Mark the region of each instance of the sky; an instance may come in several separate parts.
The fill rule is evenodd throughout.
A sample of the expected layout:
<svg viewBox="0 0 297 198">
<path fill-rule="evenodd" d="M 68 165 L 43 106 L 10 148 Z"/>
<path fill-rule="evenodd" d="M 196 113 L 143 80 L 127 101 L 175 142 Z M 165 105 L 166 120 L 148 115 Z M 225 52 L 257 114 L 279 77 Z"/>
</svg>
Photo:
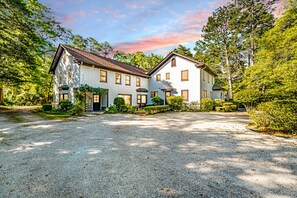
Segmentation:
<svg viewBox="0 0 297 198">
<path fill-rule="evenodd" d="M 229 0 L 40 0 L 40 2 L 50 8 L 58 21 L 61 21 L 63 26 L 72 30 L 73 34 L 79 34 L 86 38 L 91 36 L 100 42 L 108 41 L 116 50 L 123 51 L 127 53 L 132 53 L 138 51 L 142 51 L 147 54 L 152 53 L 159 54 L 164 56 L 180 44 L 193 49 L 197 40 L 201 39 L 201 34 L 202 28 L 213 11 L 220 6 L 226 4 Z"/>
</svg>

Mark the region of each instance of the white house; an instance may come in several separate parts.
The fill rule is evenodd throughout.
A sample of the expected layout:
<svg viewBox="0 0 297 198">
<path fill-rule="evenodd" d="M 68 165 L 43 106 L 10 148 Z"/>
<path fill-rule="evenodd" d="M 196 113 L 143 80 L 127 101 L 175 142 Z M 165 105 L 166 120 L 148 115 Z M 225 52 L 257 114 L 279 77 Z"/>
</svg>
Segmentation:
<svg viewBox="0 0 297 198">
<path fill-rule="evenodd" d="M 74 93 L 76 88 L 86 84 L 93 87 L 99 87 L 105 90 L 105 95 L 101 96 L 95 93 L 88 92 L 86 95 L 86 110 L 101 110 L 113 104 L 114 97 L 123 97 L 127 105 L 137 106 L 149 104 L 151 97 L 158 96 L 166 101 L 166 97 L 173 95 L 179 95 L 184 97 L 185 102 L 198 101 L 203 97 L 217 98 L 221 98 L 222 94 L 216 93 L 221 91 L 219 86 L 214 85 L 214 78 L 216 75 L 209 67 L 197 61 L 173 52 L 168 55 L 153 69 L 148 72 L 141 68 L 136 67 L 111 59 L 77 49 L 64 45 L 59 45 L 49 72 L 53 74 L 54 78 L 54 94 L 53 98 L 54 104 L 57 107 L 60 100 L 67 99 L 74 102 Z"/>
</svg>

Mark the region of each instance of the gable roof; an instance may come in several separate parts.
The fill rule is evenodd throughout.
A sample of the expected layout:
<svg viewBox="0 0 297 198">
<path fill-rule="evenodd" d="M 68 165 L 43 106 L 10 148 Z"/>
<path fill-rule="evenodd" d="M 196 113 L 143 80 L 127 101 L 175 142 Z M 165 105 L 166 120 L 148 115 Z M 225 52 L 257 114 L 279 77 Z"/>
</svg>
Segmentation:
<svg viewBox="0 0 297 198">
<path fill-rule="evenodd" d="M 200 68 L 204 70 L 210 74 L 214 76 L 216 76 L 218 75 L 214 72 L 207 66 L 203 63 L 198 61 L 185 56 L 179 54 L 174 52 L 169 53 L 156 67 L 155 67 L 148 72 L 148 75 L 150 75 L 154 73 L 156 71 L 166 62 L 173 56 L 177 56 L 187 60 L 193 63 L 194 63 L 197 68 Z"/>
<path fill-rule="evenodd" d="M 84 65 L 92 66 L 96 66 L 103 69 L 115 71 L 139 76 L 144 77 L 149 77 L 146 70 L 144 69 L 129 65 L 112 59 L 88 52 L 71 47 L 66 45 L 62 45 L 60 44 L 57 50 L 53 61 L 50 68 L 49 73 L 54 73 L 60 58 L 64 50 L 68 52 L 74 57 L 77 62 L 83 62 Z"/>
</svg>

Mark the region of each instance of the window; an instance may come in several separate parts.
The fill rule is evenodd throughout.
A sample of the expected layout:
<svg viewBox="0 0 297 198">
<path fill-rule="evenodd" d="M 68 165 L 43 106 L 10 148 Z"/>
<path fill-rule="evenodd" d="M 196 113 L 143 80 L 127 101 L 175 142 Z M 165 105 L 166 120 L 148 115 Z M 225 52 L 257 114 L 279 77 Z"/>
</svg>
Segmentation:
<svg viewBox="0 0 297 198">
<path fill-rule="evenodd" d="M 182 71 L 181 72 L 181 81 L 188 81 L 188 70 L 184 70 Z"/>
<path fill-rule="evenodd" d="M 68 74 L 68 85 L 72 80 L 72 71 L 73 70 L 69 69 Z"/>
<path fill-rule="evenodd" d="M 141 82 L 140 77 L 136 77 L 136 86 L 139 87 L 141 86 Z"/>
<path fill-rule="evenodd" d="M 100 82 L 107 82 L 107 71 L 101 70 L 100 71 Z"/>
<path fill-rule="evenodd" d="M 68 100 L 68 93 L 61 93 L 63 94 L 59 94 L 59 99 L 62 100 Z"/>
<path fill-rule="evenodd" d="M 59 76 L 59 84 L 62 84 L 62 73 L 60 73 Z"/>
<path fill-rule="evenodd" d="M 188 90 L 181 90 L 181 96 L 183 97 L 184 101 L 188 101 Z"/>
<path fill-rule="evenodd" d="M 139 95 L 138 93 L 137 98 L 137 104 L 146 104 L 147 102 L 147 95 Z"/>
<path fill-rule="evenodd" d="M 207 92 L 208 91 L 204 90 L 203 89 L 202 98 L 207 98 Z"/>
<path fill-rule="evenodd" d="M 125 85 L 126 85 L 130 86 L 131 84 L 131 76 L 126 75 L 125 78 Z"/>
<path fill-rule="evenodd" d="M 205 80 L 205 74 L 204 70 L 202 70 L 203 80 L 204 82 Z"/>
<path fill-rule="evenodd" d="M 99 103 L 100 101 L 100 96 L 98 94 L 94 94 L 93 97 L 93 103 Z"/>
<path fill-rule="evenodd" d="M 210 83 L 210 74 L 208 72 L 208 83 Z"/>
<path fill-rule="evenodd" d="M 212 84 L 215 84 L 215 79 L 216 78 L 212 77 Z"/>
<path fill-rule="evenodd" d="M 151 91 L 151 98 L 158 96 L 158 91 Z"/>
<path fill-rule="evenodd" d="M 131 105 L 131 103 L 132 99 L 131 101 L 132 96 L 130 95 L 122 94 L 118 94 L 118 97 L 122 97 L 124 99 L 125 103 L 125 105 Z"/>
<path fill-rule="evenodd" d="M 210 98 L 212 98 L 212 94 L 214 93 L 210 92 Z"/>
<path fill-rule="evenodd" d="M 171 67 L 176 67 L 176 59 L 174 57 L 171 61 Z"/>
<path fill-rule="evenodd" d="M 115 83 L 117 84 L 121 84 L 121 74 L 117 73 L 115 75 Z"/>
<path fill-rule="evenodd" d="M 170 80 L 170 73 L 168 73 L 170 72 L 166 73 L 166 80 Z"/>
<path fill-rule="evenodd" d="M 157 74 L 156 77 L 156 81 L 161 81 L 161 74 Z"/>
</svg>

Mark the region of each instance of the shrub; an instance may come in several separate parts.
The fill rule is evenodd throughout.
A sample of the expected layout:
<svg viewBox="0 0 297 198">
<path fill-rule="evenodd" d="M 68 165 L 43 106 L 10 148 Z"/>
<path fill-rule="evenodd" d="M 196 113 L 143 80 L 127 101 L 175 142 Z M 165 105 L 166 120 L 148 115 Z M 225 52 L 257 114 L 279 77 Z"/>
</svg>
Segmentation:
<svg viewBox="0 0 297 198">
<path fill-rule="evenodd" d="M 229 105 L 221 107 L 223 112 L 232 112 L 236 111 L 237 107 L 238 106 L 231 104 L 233 105 Z"/>
<path fill-rule="evenodd" d="M 60 110 L 64 112 L 69 111 L 73 106 L 72 102 L 69 100 L 61 100 L 59 103 Z"/>
<path fill-rule="evenodd" d="M 161 104 L 162 99 L 160 97 L 156 96 L 152 98 L 151 99 L 155 106 L 156 105 L 161 105 L 162 103 Z"/>
<path fill-rule="evenodd" d="M 123 112 L 127 112 L 128 111 L 128 107 L 125 105 L 121 105 L 119 111 Z"/>
<path fill-rule="evenodd" d="M 123 98 L 121 97 L 116 97 L 115 99 L 114 97 L 114 102 L 113 102 L 117 109 L 120 110 L 121 106 L 126 104 L 125 103 L 125 102 Z"/>
<path fill-rule="evenodd" d="M 258 105 L 257 108 L 250 112 L 250 118 L 257 126 L 262 127 L 267 127 L 274 130 L 278 130 L 285 131 L 291 133 L 297 133 L 297 100 L 276 100 L 278 101 L 265 102 Z"/>
<path fill-rule="evenodd" d="M 184 107 L 184 109 L 182 110 L 194 112 L 200 111 L 200 105 L 198 101 L 193 101 L 191 102 L 186 104 L 185 102 Z"/>
<path fill-rule="evenodd" d="M 245 107 L 247 111 L 249 111 L 256 106 L 260 102 L 262 97 L 262 93 L 256 90 L 243 90 L 239 92 L 237 92 L 234 96 L 234 101 L 237 102 L 242 103 Z"/>
<path fill-rule="evenodd" d="M 208 111 L 206 112 L 213 110 L 214 106 L 214 101 L 210 98 L 202 98 L 200 103 L 200 107 L 201 111 Z"/>
<path fill-rule="evenodd" d="M 72 115 L 77 115 L 78 116 L 83 115 L 84 111 L 84 105 L 81 103 L 77 103 L 77 105 L 76 103 L 70 111 L 71 115 L 74 116 Z"/>
<path fill-rule="evenodd" d="M 134 114 L 136 110 L 136 106 L 127 106 L 127 112 L 130 113 Z"/>
<path fill-rule="evenodd" d="M 222 107 L 224 102 L 226 102 L 224 100 L 220 99 L 214 99 L 214 106 L 217 107 Z"/>
<path fill-rule="evenodd" d="M 116 106 L 114 105 L 111 106 L 105 109 L 104 113 L 112 114 L 117 113 L 119 112 Z"/>
<path fill-rule="evenodd" d="M 181 110 L 183 106 L 183 97 L 179 96 L 171 96 L 167 98 L 167 102 L 172 110 Z"/>
<path fill-rule="evenodd" d="M 167 105 L 162 105 L 158 106 L 153 106 L 145 107 L 144 110 L 146 113 L 151 114 L 155 114 L 161 112 L 165 112 L 170 110 L 170 107 Z"/>
<path fill-rule="evenodd" d="M 42 108 L 43 110 L 44 111 L 48 111 L 52 110 L 52 104 L 43 104 Z"/>
</svg>

